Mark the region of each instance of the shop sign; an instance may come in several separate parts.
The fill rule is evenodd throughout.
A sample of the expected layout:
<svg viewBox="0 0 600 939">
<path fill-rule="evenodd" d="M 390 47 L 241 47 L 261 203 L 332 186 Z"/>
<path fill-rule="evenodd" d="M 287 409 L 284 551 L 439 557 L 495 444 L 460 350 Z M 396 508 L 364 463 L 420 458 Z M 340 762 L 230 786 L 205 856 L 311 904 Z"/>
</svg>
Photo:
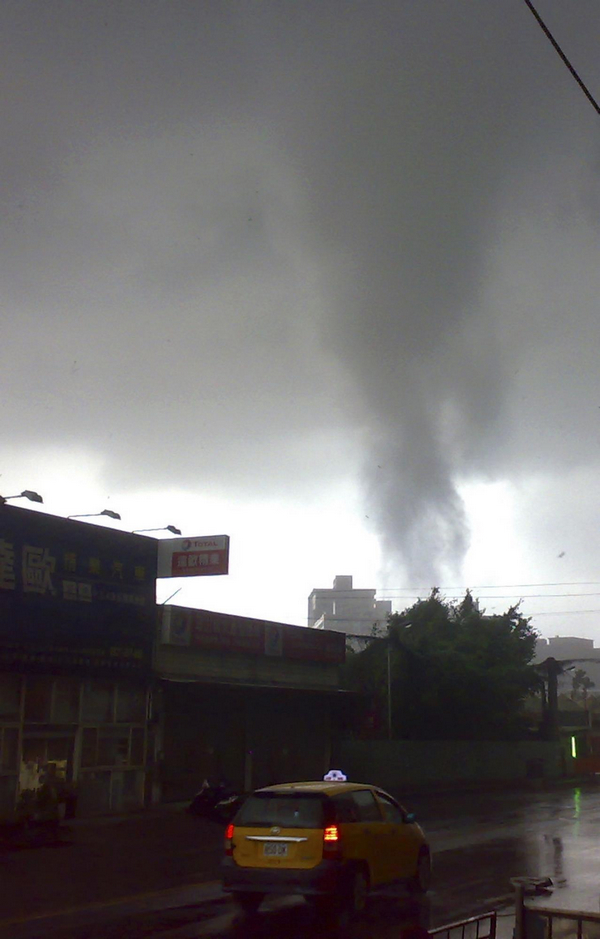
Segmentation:
<svg viewBox="0 0 600 939">
<path fill-rule="evenodd" d="M 345 635 L 339 633 L 265 621 L 208 611 L 166 606 L 162 608 L 162 640 L 164 644 L 184 646 L 190 649 L 273 657 L 338 664 L 345 660 Z"/>
<path fill-rule="evenodd" d="M 158 571 L 157 576 L 163 578 L 197 576 L 223 575 L 228 574 L 229 557 L 229 536 L 225 535 L 201 536 L 190 538 L 184 538 L 164 539 L 158 542 Z"/>
<path fill-rule="evenodd" d="M 110 671 L 139 670 L 150 667 L 155 612 L 156 540 L 11 506 L 0 506 L 0 666 L 70 667 L 97 668 Z"/>
</svg>

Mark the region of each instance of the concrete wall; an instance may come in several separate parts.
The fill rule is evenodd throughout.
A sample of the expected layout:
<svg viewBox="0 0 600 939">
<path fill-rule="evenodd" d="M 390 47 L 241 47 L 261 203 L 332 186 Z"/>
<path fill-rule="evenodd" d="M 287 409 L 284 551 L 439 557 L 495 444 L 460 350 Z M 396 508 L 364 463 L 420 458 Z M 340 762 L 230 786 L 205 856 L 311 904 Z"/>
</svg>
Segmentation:
<svg viewBox="0 0 600 939">
<path fill-rule="evenodd" d="M 424 786 L 442 788 L 446 785 L 524 780 L 537 777 L 557 778 L 569 771 L 568 761 L 561 755 L 561 744 L 536 741 L 508 742 L 458 741 L 340 741 L 336 756 L 337 764 L 351 780 L 375 784 L 391 791 Z"/>
</svg>

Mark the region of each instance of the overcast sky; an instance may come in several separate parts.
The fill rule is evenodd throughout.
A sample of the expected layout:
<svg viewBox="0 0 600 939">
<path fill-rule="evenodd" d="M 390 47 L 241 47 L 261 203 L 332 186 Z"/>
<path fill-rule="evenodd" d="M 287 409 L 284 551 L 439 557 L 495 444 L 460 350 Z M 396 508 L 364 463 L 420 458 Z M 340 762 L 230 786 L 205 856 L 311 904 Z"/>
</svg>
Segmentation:
<svg viewBox="0 0 600 939">
<path fill-rule="evenodd" d="M 38 489 L 55 515 L 118 509 L 125 529 L 175 524 L 187 534 L 231 534 L 231 576 L 184 583 L 176 602 L 303 624 L 309 590 L 347 572 L 401 609 L 436 583 L 452 594 L 470 585 L 490 612 L 528 595 L 524 608 L 542 634 L 600 636 L 600 368 L 600 120 L 520 0 L 5 0 L 0 9 L 2 211 L 0 215 L 2 290 L 0 493 Z M 538 9 L 590 88 L 600 98 L 600 6 L 596 0 L 537 0 Z M 161 582 L 159 600 L 182 583 Z"/>
</svg>

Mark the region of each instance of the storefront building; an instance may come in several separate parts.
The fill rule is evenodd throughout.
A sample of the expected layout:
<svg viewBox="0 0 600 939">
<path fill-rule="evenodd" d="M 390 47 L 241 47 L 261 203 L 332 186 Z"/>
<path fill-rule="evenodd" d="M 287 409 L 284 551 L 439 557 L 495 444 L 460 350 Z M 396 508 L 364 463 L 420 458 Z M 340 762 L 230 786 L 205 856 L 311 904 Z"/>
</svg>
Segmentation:
<svg viewBox="0 0 600 939">
<path fill-rule="evenodd" d="M 345 657 L 345 637 L 341 634 L 201 610 L 163 606 L 154 667 L 159 687 L 155 697 L 155 800 L 171 801 L 191 798 L 204 778 L 225 779 L 238 792 L 282 781 L 321 778 L 330 766 L 346 695 L 339 690 L 339 668 Z"/>
<path fill-rule="evenodd" d="M 0 819 L 13 819 L 36 795 L 48 773 L 52 773 L 64 789 L 77 798 L 77 815 L 121 811 L 142 805 L 147 797 L 146 760 L 151 687 L 152 644 L 155 632 L 156 540 L 3 504 L 0 508 Z"/>
</svg>

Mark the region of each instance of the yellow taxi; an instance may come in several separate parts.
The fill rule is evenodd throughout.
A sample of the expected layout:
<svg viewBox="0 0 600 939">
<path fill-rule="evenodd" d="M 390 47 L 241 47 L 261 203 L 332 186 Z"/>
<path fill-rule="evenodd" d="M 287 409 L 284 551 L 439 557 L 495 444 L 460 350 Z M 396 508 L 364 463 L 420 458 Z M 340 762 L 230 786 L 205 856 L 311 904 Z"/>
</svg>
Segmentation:
<svg viewBox="0 0 600 939">
<path fill-rule="evenodd" d="M 255 912 L 266 894 L 299 894 L 325 908 L 333 904 L 354 912 L 364 909 L 368 891 L 403 881 L 413 892 L 427 892 L 431 875 L 430 849 L 424 834 L 412 815 L 387 793 L 377 787 L 332 779 L 321 781 L 282 784 L 257 790 L 247 798 L 226 830 L 223 866 L 223 886 L 247 913 Z"/>
</svg>

